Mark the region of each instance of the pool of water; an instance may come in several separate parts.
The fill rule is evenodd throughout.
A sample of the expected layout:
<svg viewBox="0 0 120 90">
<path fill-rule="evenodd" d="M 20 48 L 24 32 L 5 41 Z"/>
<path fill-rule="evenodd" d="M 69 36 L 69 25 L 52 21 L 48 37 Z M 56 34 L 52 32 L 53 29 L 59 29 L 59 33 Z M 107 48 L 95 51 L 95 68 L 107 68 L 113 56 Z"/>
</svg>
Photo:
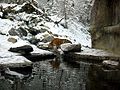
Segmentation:
<svg viewBox="0 0 120 90">
<path fill-rule="evenodd" d="M 13 78 L 12 80 L 8 78 L 7 79 L 3 78 L 1 78 L 0 83 L 0 90 L 86 90 L 87 84 L 86 85 L 88 78 L 88 72 L 90 64 L 88 63 L 82 62 L 81 61 L 79 65 L 73 64 L 69 64 L 65 62 L 61 59 L 55 58 L 56 59 L 51 59 L 35 62 L 33 64 L 32 74 L 28 77 L 24 78 L 25 79 Z"/>
</svg>

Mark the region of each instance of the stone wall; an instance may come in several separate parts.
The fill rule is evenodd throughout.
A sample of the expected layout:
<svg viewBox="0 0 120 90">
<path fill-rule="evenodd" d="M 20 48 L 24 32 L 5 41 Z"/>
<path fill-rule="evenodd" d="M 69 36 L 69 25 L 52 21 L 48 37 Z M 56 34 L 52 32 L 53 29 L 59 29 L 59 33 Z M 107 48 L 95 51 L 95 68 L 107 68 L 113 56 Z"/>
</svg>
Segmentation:
<svg viewBox="0 0 120 90">
<path fill-rule="evenodd" d="M 95 48 L 106 50 L 112 52 L 113 52 L 120 55 L 120 46 L 119 48 L 120 44 L 120 0 L 95 0 L 91 13 L 91 26 L 90 30 L 91 28 L 92 42 L 92 47 Z"/>
</svg>

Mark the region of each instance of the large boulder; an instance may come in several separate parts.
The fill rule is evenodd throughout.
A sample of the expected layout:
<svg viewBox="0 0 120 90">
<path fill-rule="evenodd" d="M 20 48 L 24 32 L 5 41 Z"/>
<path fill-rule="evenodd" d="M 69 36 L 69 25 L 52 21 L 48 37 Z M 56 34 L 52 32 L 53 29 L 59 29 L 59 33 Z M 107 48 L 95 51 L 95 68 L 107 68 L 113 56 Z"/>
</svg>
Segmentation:
<svg viewBox="0 0 120 90">
<path fill-rule="evenodd" d="M 66 44 L 61 44 L 61 46 L 60 46 L 62 50 L 62 51 L 67 52 L 80 52 L 81 50 L 81 44 L 77 44 L 65 43 Z"/>
<path fill-rule="evenodd" d="M 9 51 L 14 52 L 20 53 L 23 54 L 28 54 L 33 51 L 33 48 L 29 45 L 25 45 L 23 46 L 10 48 Z"/>
</svg>

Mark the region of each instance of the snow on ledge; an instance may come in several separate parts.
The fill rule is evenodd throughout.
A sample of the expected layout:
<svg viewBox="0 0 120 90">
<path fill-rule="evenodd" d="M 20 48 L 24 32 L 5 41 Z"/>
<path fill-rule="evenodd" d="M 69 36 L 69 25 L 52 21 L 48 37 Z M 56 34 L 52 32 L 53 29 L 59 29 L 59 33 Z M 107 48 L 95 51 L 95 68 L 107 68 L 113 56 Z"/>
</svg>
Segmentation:
<svg viewBox="0 0 120 90">
<path fill-rule="evenodd" d="M 13 57 L 1 58 L 0 59 L 0 65 L 4 65 L 8 67 L 20 67 L 31 66 L 32 64 L 33 63 L 24 57 L 22 56 L 11 56 Z"/>
</svg>

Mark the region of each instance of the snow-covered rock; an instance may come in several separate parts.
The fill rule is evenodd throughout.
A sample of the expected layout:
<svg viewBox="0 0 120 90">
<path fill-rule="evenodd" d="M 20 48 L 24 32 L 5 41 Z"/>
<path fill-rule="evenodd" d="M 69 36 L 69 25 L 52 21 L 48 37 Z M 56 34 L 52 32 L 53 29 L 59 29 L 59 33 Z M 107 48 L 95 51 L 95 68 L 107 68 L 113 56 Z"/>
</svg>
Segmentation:
<svg viewBox="0 0 120 90">
<path fill-rule="evenodd" d="M 80 52 L 81 50 L 81 44 L 77 44 L 65 43 L 66 44 L 61 44 L 61 46 L 60 46 L 62 51 L 67 52 Z"/>
</svg>

